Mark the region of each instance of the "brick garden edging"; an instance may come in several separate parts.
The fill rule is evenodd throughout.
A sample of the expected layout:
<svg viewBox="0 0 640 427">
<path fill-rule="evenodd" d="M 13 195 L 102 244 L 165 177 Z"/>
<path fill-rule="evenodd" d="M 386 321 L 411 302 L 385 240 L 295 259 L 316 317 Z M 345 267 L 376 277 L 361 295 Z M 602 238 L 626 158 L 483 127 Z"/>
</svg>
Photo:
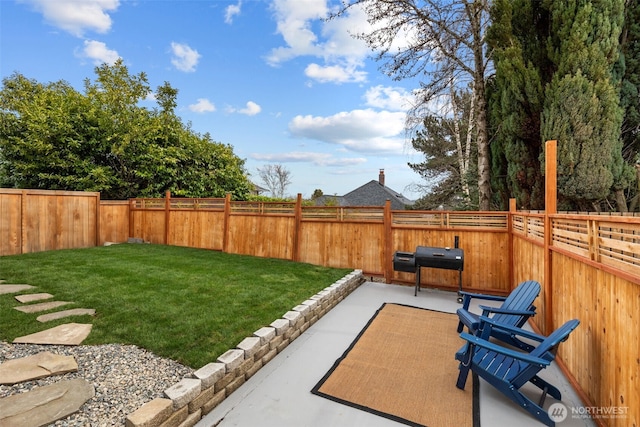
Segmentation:
<svg viewBox="0 0 640 427">
<path fill-rule="evenodd" d="M 165 398 L 157 398 L 147 403 L 126 417 L 126 427 L 191 427 L 218 405 L 301 334 L 361 284 L 365 281 L 361 270 L 355 270 L 286 313 L 268 326 L 255 331 L 251 337 L 247 337 L 234 348 L 229 350 L 219 357 L 216 362 L 210 363 L 194 372 L 191 377 L 186 378 L 164 391 Z"/>
</svg>

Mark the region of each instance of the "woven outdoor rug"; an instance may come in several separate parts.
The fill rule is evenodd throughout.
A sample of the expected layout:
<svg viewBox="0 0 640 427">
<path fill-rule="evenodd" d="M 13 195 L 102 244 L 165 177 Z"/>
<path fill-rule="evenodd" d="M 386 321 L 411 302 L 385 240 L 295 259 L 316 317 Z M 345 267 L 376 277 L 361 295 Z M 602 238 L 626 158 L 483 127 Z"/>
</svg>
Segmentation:
<svg viewBox="0 0 640 427">
<path fill-rule="evenodd" d="M 469 379 L 465 390 L 459 390 L 455 385 L 458 374 L 458 363 L 453 357 L 463 344 L 456 331 L 457 315 L 402 305 L 386 303 L 380 308 L 355 340 L 331 369 L 312 390 L 314 394 L 412 426 L 445 427 L 451 426 L 464 427 L 479 427 L 479 419 L 477 378 Z"/>
</svg>

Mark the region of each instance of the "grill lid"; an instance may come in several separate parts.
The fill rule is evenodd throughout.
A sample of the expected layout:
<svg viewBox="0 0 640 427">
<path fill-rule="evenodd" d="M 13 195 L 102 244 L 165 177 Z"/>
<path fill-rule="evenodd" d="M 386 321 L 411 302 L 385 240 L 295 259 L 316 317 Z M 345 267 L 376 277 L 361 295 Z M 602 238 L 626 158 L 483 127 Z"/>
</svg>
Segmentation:
<svg viewBox="0 0 640 427">
<path fill-rule="evenodd" d="M 463 271 L 464 263 L 464 254 L 463 250 L 459 248 L 417 246 L 415 254 L 415 262 L 417 267 L 428 267 Z"/>
</svg>

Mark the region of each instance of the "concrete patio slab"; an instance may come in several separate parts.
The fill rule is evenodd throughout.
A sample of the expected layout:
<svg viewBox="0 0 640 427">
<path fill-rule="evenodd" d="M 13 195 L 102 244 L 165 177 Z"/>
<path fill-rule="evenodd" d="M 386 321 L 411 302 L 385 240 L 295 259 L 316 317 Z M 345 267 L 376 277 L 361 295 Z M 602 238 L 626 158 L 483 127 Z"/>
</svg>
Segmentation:
<svg viewBox="0 0 640 427">
<path fill-rule="evenodd" d="M 14 309 L 25 313 L 34 313 L 49 310 L 63 305 L 70 304 L 70 302 L 62 301 L 53 301 L 49 302 L 28 305 L 24 306 L 14 307 Z"/>
<path fill-rule="evenodd" d="M 39 322 L 45 322 L 71 316 L 87 315 L 91 315 L 91 316 L 95 315 L 96 309 L 76 308 L 77 309 L 72 309 L 55 312 L 42 315 L 39 316 L 35 319 Z"/>
<path fill-rule="evenodd" d="M 367 282 L 359 287 L 308 329 L 197 423 L 195 427 L 232 427 L 237 426 L 298 427 L 303 425 L 307 427 L 397 427 L 398 422 L 312 394 L 311 390 L 349 346 L 383 303 L 396 303 L 453 313 L 460 307 L 456 293 L 424 289 L 415 297 L 413 287 Z M 480 380 L 480 424 L 485 427 L 511 426 L 526 427 L 540 427 L 539 422 L 485 382 Z M 540 376 L 558 387 L 563 395 L 562 403 L 571 408 L 581 406 L 581 401 L 555 363 L 541 372 Z M 594 420 L 566 418 L 561 427 L 596 427 Z M 526 392 L 539 397 L 539 389 L 527 386 Z M 482 312 L 475 300 L 471 307 L 474 312 Z M 548 397 L 544 406 L 548 408 L 555 400 Z M 452 353 L 450 363 L 457 364 Z"/>
<path fill-rule="evenodd" d="M 48 351 L 29 356 L 16 359 L 8 360 L 0 364 L 0 384 L 13 384 L 54 375 L 60 375 L 65 373 L 77 371 L 78 367 L 76 360 L 73 356 L 66 356 L 54 354 Z"/>
<path fill-rule="evenodd" d="M 0 399 L 0 425 L 4 427 L 19 426 L 30 426 L 37 427 L 49 425 L 74 413 L 88 400 L 95 396 L 95 389 L 89 382 L 83 379 L 74 379 L 36 388 L 30 391 Z"/>
<path fill-rule="evenodd" d="M 53 298 L 53 295 L 48 293 L 37 293 L 35 294 L 27 294 L 15 296 L 16 300 L 22 303 L 29 303 L 35 301 L 43 300 Z"/>
<path fill-rule="evenodd" d="M 35 287 L 27 284 L 3 284 L 1 285 L 0 286 L 0 295 L 20 292 L 24 290 L 32 289 Z"/>
<path fill-rule="evenodd" d="M 61 345 L 78 345 L 82 343 L 90 333 L 92 326 L 91 324 L 68 323 L 36 333 L 21 337 L 16 338 L 12 343 L 38 344 Z"/>
</svg>

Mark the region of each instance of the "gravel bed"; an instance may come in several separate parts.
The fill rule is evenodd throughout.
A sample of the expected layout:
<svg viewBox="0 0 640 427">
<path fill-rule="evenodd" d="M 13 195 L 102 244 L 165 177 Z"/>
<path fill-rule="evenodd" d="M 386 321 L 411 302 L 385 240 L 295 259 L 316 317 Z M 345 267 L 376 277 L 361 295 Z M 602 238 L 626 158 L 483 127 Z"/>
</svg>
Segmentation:
<svg viewBox="0 0 640 427">
<path fill-rule="evenodd" d="M 62 380 L 82 378 L 91 383 L 95 389 L 95 397 L 86 402 L 79 411 L 51 425 L 60 427 L 75 426 L 87 426 L 96 427 L 125 425 L 125 417 L 155 398 L 164 397 L 163 392 L 194 371 L 190 368 L 182 365 L 172 360 L 161 358 L 141 348 L 131 345 L 65 346 L 21 344 L 11 344 L 0 341 L 0 362 L 8 360 L 32 355 L 45 351 L 57 354 L 74 356 L 78 365 L 78 371 L 62 375 L 58 375 L 8 386 L 0 384 L 0 398 L 28 391 L 37 387 L 47 385 Z"/>
</svg>

